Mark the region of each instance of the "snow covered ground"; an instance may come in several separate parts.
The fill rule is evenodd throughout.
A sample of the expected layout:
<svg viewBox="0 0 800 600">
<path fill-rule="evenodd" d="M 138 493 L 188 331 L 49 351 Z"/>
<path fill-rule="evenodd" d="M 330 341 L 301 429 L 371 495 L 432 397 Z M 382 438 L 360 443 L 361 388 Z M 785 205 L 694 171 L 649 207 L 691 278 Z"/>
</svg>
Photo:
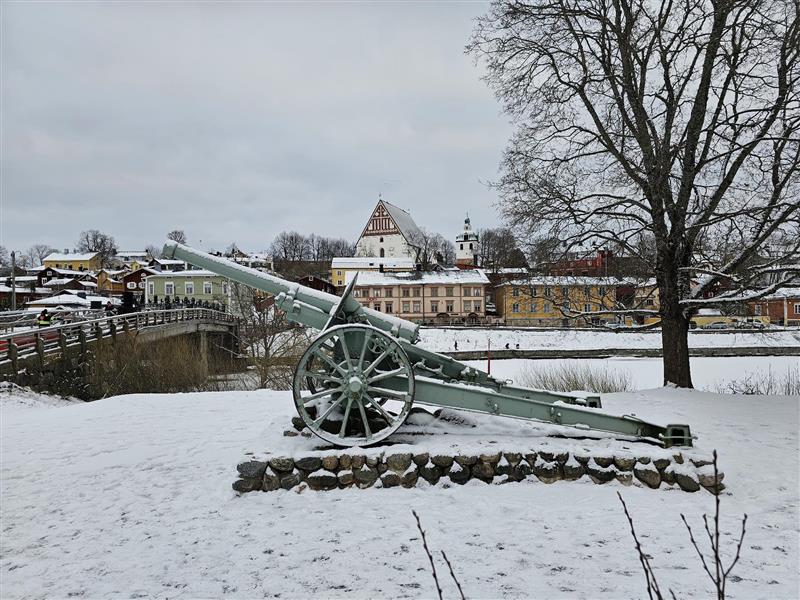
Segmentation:
<svg viewBox="0 0 800 600">
<path fill-rule="evenodd" d="M 420 344 L 425 348 L 436 351 L 452 351 L 457 340 L 459 351 L 486 350 L 490 340 L 492 349 L 503 349 L 507 342 L 512 350 L 518 343 L 521 350 L 565 350 L 653 348 L 661 348 L 661 331 L 619 332 L 599 330 L 527 329 L 504 328 L 420 328 Z M 762 332 L 715 332 L 691 331 L 689 337 L 690 348 L 776 347 L 783 346 L 800 347 L 800 329 L 768 330 Z"/>
<path fill-rule="evenodd" d="M 713 496 L 704 492 L 689 494 L 676 489 L 653 490 L 587 482 L 529 482 L 499 486 L 476 484 L 463 487 L 252 493 L 239 497 L 230 490 L 238 460 L 287 425 L 293 409 L 286 392 L 256 391 L 116 397 L 84 405 L 19 409 L 19 402 L 2 395 L 2 555 L 0 562 L 3 598 L 158 596 L 166 598 L 227 597 L 434 597 L 435 591 L 410 509 L 418 510 L 433 550 L 445 549 L 468 597 L 645 598 L 643 574 L 616 493 L 624 495 L 663 589 L 672 588 L 678 598 L 710 598 L 712 591 L 679 520 L 681 512 L 697 527 L 703 512 L 713 512 Z M 667 389 L 603 396 L 604 406 L 615 412 L 634 412 L 650 421 L 690 423 L 703 449 L 718 448 L 728 488 L 723 497 L 722 538 L 727 556 L 732 551 L 743 511 L 750 516 L 741 560 L 727 589 L 731 598 L 798 598 L 798 417 L 800 398 L 727 396 Z M 446 598 L 458 595 L 441 560 L 436 559 Z"/>
<path fill-rule="evenodd" d="M 610 357 L 599 359 L 537 359 L 533 360 L 517 359 L 491 360 L 491 374 L 500 379 L 510 379 L 524 386 L 522 375 L 526 370 L 546 370 L 571 365 L 628 374 L 633 389 L 648 389 L 660 386 L 663 380 L 663 363 L 661 358 Z M 722 358 L 694 357 L 690 358 L 693 383 L 697 389 L 712 391 L 724 390 L 730 382 L 743 380 L 749 377 L 763 377 L 770 371 L 777 377 L 785 377 L 788 370 L 800 368 L 800 357 L 790 356 L 767 356 L 763 357 L 726 357 Z M 485 360 L 464 362 L 485 371 L 488 367 Z"/>
</svg>

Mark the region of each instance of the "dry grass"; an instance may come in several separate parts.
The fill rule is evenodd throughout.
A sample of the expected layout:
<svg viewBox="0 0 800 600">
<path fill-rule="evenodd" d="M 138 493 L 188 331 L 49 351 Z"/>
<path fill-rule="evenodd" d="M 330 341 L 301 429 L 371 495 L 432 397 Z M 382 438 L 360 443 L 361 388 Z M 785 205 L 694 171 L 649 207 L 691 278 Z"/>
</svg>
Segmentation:
<svg viewBox="0 0 800 600">
<path fill-rule="evenodd" d="M 587 391 L 595 393 L 606 393 L 628 391 L 632 390 L 632 383 L 630 375 L 625 371 L 619 371 L 605 367 L 592 366 L 588 364 L 581 364 L 567 363 L 555 366 L 537 366 L 536 361 L 529 361 L 523 368 L 519 376 L 519 383 L 524 386 L 539 389 L 568 392 L 575 391 Z"/>
<path fill-rule="evenodd" d="M 800 364 L 787 367 L 785 372 L 774 372 L 771 367 L 765 372 L 748 374 L 742 378 L 730 381 L 719 382 L 713 387 L 714 392 L 726 394 L 761 395 L 800 395 Z"/>
</svg>

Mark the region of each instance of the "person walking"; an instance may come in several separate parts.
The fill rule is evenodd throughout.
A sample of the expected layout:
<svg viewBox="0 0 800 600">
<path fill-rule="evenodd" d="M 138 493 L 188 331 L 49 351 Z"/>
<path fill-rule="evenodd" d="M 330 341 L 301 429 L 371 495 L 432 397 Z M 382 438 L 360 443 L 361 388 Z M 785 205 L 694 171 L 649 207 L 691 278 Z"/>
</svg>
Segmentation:
<svg viewBox="0 0 800 600">
<path fill-rule="evenodd" d="M 52 322 L 52 318 L 47 309 L 43 309 L 41 313 L 38 316 L 36 322 L 39 327 L 46 327 L 50 326 Z"/>
</svg>

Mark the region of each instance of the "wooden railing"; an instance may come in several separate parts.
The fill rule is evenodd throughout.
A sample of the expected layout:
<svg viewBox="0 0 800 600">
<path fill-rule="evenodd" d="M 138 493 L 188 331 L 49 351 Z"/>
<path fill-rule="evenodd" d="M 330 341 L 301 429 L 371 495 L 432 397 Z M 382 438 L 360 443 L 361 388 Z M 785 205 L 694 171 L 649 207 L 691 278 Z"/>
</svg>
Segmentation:
<svg viewBox="0 0 800 600">
<path fill-rule="evenodd" d="M 150 310 L 106 317 L 89 319 L 12 333 L 0 334 L 0 368 L 11 366 L 13 371 L 17 370 L 17 362 L 37 354 L 42 361 L 46 355 L 59 351 L 65 353 L 68 348 L 79 345 L 84 349 L 87 344 L 93 341 L 116 336 L 116 334 L 156 327 L 161 327 L 193 321 L 201 321 L 220 324 L 234 324 L 237 319 L 231 314 L 211 309 L 201 308 L 185 308 L 166 310 Z"/>
</svg>

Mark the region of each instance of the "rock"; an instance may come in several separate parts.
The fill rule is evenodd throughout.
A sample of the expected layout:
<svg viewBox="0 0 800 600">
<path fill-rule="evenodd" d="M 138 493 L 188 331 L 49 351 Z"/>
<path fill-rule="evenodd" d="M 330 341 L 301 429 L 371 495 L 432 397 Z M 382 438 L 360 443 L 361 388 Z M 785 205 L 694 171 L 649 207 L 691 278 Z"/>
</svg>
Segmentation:
<svg viewBox="0 0 800 600">
<path fill-rule="evenodd" d="M 508 452 L 503 455 L 506 460 L 510 465 L 514 466 L 520 463 L 522 459 L 522 453 L 508 453 Z"/>
<path fill-rule="evenodd" d="M 340 485 L 346 487 L 352 485 L 355 481 L 355 477 L 353 471 L 347 470 L 342 470 L 338 472 L 337 477 Z"/>
<path fill-rule="evenodd" d="M 339 457 L 339 467 L 343 469 L 350 469 L 352 466 L 352 457 L 348 454 L 341 454 Z"/>
<path fill-rule="evenodd" d="M 441 469 L 449 469 L 453 464 L 454 460 L 452 457 L 443 455 L 436 455 L 431 458 L 431 461 L 433 464 Z"/>
<path fill-rule="evenodd" d="M 377 466 L 382 460 L 382 456 L 368 456 L 365 460 L 366 464 L 370 467 L 377 467 Z M 373 429 L 374 432 L 378 429 Z"/>
<path fill-rule="evenodd" d="M 388 488 L 391 487 L 395 487 L 400 485 L 402 481 L 401 475 L 393 471 L 386 471 L 381 477 L 381 481 L 384 487 Z"/>
<path fill-rule="evenodd" d="M 614 480 L 617 472 L 615 468 L 611 466 L 613 459 L 610 459 L 610 463 L 605 466 L 599 464 L 596 458 L 594 458 L 585 466 L 586 472 L 597 483 L 605 483 Z"/>
<path fill-rule="evenodd" d="M 291 420 L 293 426 L 296 430 L 301 431 L 306 428 L 306 425 L 304 421 L 298 416 L 294 416 Z"/>
<path fill-rule="evenodd" d="M 652 462 L 651 461 L 650 457 L 643 456 L 637 458 L 637 462 L 641 464 L 649 464 Z"/>
<path fill-rule="evenodd" d="M 338 469 L 339 460 L 338 460 L 337 456 L 329 455 L 331 456 L 326 456 L 322 458 L 322 468 L 329 471 L 334 472 Z"/>
<path fill-rule="evenodd" d="M 616 480 L 622 484 L 622 485 L 629 486 L 632 484 L 633 477 L 633 473 L 629 471 L 622 471 L 624 472 L 617 471 L 615 474 Z"/>
<path fill-rule="evenodd" d="M 573 458 L 579 463 L 584 466 L 587 465 L 591 457 L 590 455 L 586 454 L 573 454 Z"/>
<path fill-rule="evenodd" d="M 713 466 L 713 461 L 711 460 L 704 459 L 693 457 L 689 460 L 695 467 L 699 468 L 707 466 Z"/>
<path fill-rule="evenodd" d="M 470 472 L 468 467 L 463 467 L 456 461 L 449 470 L 448 475 L 451 481 L 457 484 L 463 485 L 465 483 L 470 479 Z"/>
<path fill-rule="evenodd" d="M 649 487 L 655 489 L 659 487 L 661 482 L 661 476 L 658 470 L 652 464 L 637 464 L 634 468 L 634 474 L 637 479 Z"/>
<path fill-rule="evenodd" d="M 632 456 L 615 456 L 613 462 L 615 466 L 618 470 L 624 471 L 628 471 L 632 470 L 636 463 L 636 458 Z"/>
<path fill-rule="evenodd" d="M 457 455 L 454 460 L 461 466 L 464 467 L 472 466 L 478 462 L 477 456 Z"/>
<path fill-rule="evenodd" d="M 287 490 L 292 488 L 298 485 L 301 481 L 300 473 L 296 469 L 292 472 L 288 473 L 284 472 L 279 474 L 280 487 Z"/>
<path fill-rule="evenodd" d="M 262 482 L 262 489 L 265 491 L 274 491 L 280 489 L 280 479 L 278 475 L 270 468 L 265 471 Z"/>
<path fill-rule="evenodd" d="M 507 475 L 513 472 L 515 466 L 508 462 L 505 456 L 502 456 L 494 468 L 497 475 Z"/>
<path fill-rule="evenodd" d="M 523 459 L 516 466 L 514 470 L 514 476 L 519 478 L 519 480 L 525 479 L 528 475 L 532 474 L 532 468 L 528 461 Z"/>
<path fill-rule="evenodd" d="M 492 466 L 489 462 L 479 461 L 473 467 L 472 465 L 471 471 L 473 476 L 484 481 L 491 481 L 494 476 L 494 470 Z"/>
<path fill-rule="evenodd" d="M 293 430 L 284 430 L 283 435 L 283 436 L 288 437 L 296 437 L 300 435 L 297 431 Z"/>
<path fill-rule="evenodd" d="M 700 485 L 695 474 L 682 469 L 674 471 L 674 478 L 677 484 L 686 492 L 695 492 L 700 489 Z"/>
<path fill-rule="evenodd" d="M 269 461 L 269 465 L 273 470 L 281 472 L 291 472 L 294 468 L 294 462 L 292 458 L 284 457 L 272 457 Z"/>
<path fill-rule="evenodd" d="M 237 464 L 237 470 L 242 478 L 261 479 L 263 476 L 268 463 L 264 461 L 247 461 Z"/>
<path fill-rule="evenodd" d="M 683 455 L 679 452 L 673 455 L 673 457 L 674 462 L 678 464 L 684 464 L 684 459 Z"/>
<path fill-rule="evenodd" d="M 408 469 L 412 462 L 412 453 L 401 453 L 399 454 L 393 454 L 386 457 L 386 464 L 389 469 L 397 473 L 403 473 Z"/>
<path fill-rule="evenodd" d="M 568 480 L 578 480 L 584 475 L 585 471 L 584 465 L 577 461 L 574 456 L 568 459 L 563 466 L 564 478 Z"/>
<path fill-rule="evenodd" d="M 564 451 L 559 451 L 554 454 L 554 457 L 555 461 L 563 465 L 568 460 L 570 456 L 568 452 Z"/>
<path fill-rule="evenodd" d="M 497 464 L 499 462 L 501 455 L 500 453 L 493 453 L 491 454 L 483 454 L 479 455 L 479 461 L 493 465 Z"/>
<path fill-rule="evenodd" d="M 354 474 L 356 481 L 359 485 L 359 487 L 368 487 L 374 484 L 379 475 L 377 469 L 364 465 L 357 470 L 354 470 Z"/>
<path fill-rule="evenodd" d="M 417 470 L 412 467 L 402 474 L 401 479 L 401 485 L 406 488 L 411 488 L 416 486 L 419 475 Z"/>
<path fill-rule="evenodd" d="M 431 464 L 425 466 L 420 468 L 418 472 L 419 476 L 423 478 L 426 481 L 431 484 L 436 484 L 439 480 L 441 476 L 441 472 L 439 468 L 431 463 Z"/>
<path fill-rule="evenodd" d="M 524 455 L 525 459 L 528 463 L 531 466 L 535 464 L 537 460 L 537 453 L 533 452 L 535 453 L 527 453 Z"/>
<path fill-rule="evenodd" d="M 710 465 L 706 465 L 700 468 L 696 472 L 700 485 L 706 488 L 713 488 L 720 484 L 724 478 L 725 474 L 719 471 L 715 480 L 713 464 Z"/>
<path fill-rule="evenodd" d="M 675 483 L 674 472 L 672 468 L 668 467 L 661 472 L 662 482 L 669 485 L 674 485 Z"/>
<path fill-rule="evenodd" d="M 427 453 L 415 454 L 412 460 L 417 467 L 422 467 L 429 463 L 430 457 L 429 453 L 425 452 Z"/>
<path fill-rule="evenodd" d="M 262 486 L 262 482 L 261 479 L 256 479 L 249 478 L 245 479 L 240 479 L 236 481 L 232 484 L 232 488 L 236 491 L 242 493 L 261 490 Z"/>
<path fill-rule="evenodd" d="M 365 456 L 353 456 L 351 464 L 353 470 L 355 471 L 361 468 L 366 462 Z"/>
<path fill-rule="evenodd" d="M 295 466 L 306 471 L 310 472 L 314 472 L 322 468 L 322 461 L 320 457 L 315 457 L 303 457 L 295 460 Z"/>
<path fill-rule="evenodd" d="M 379 474 L 382 474 L 388 470 L 388 468 L 386 464 L 382 462 L 381 462 L 377 464 L 376 468 Z"/>
<path fill-rule="evenodd" d="M 660 472 L 669 466 L 671 462 L 670 459 L 662 458 L 652 460 L 654 465 Z"/>
<path fill-rule="evenodd" d="M 602 456 L 595 456 L 586 464 L 591 465 L 593 461 L 597 466 L 603 468 L 607 468 L 611 466 L 614 462 L 614 457 Z"/>
<path fill-rule="evenodd" d="M 540 455 L 532 467 L 533 474 L 538 478 L 545 483 L 552 483 L 560 479 L 559 466 L 557 462 L 553 461 L 550 462 L 543 460 Z"/>
<path fill-rule="evenodd" d="M 315 490 L 331 490 L 338 487 L 338 480 L 336 474 L 332 472 L 323 469 L 319 469 L 309 474 L 305 480 L 310 489 Z"/>
</svg>

